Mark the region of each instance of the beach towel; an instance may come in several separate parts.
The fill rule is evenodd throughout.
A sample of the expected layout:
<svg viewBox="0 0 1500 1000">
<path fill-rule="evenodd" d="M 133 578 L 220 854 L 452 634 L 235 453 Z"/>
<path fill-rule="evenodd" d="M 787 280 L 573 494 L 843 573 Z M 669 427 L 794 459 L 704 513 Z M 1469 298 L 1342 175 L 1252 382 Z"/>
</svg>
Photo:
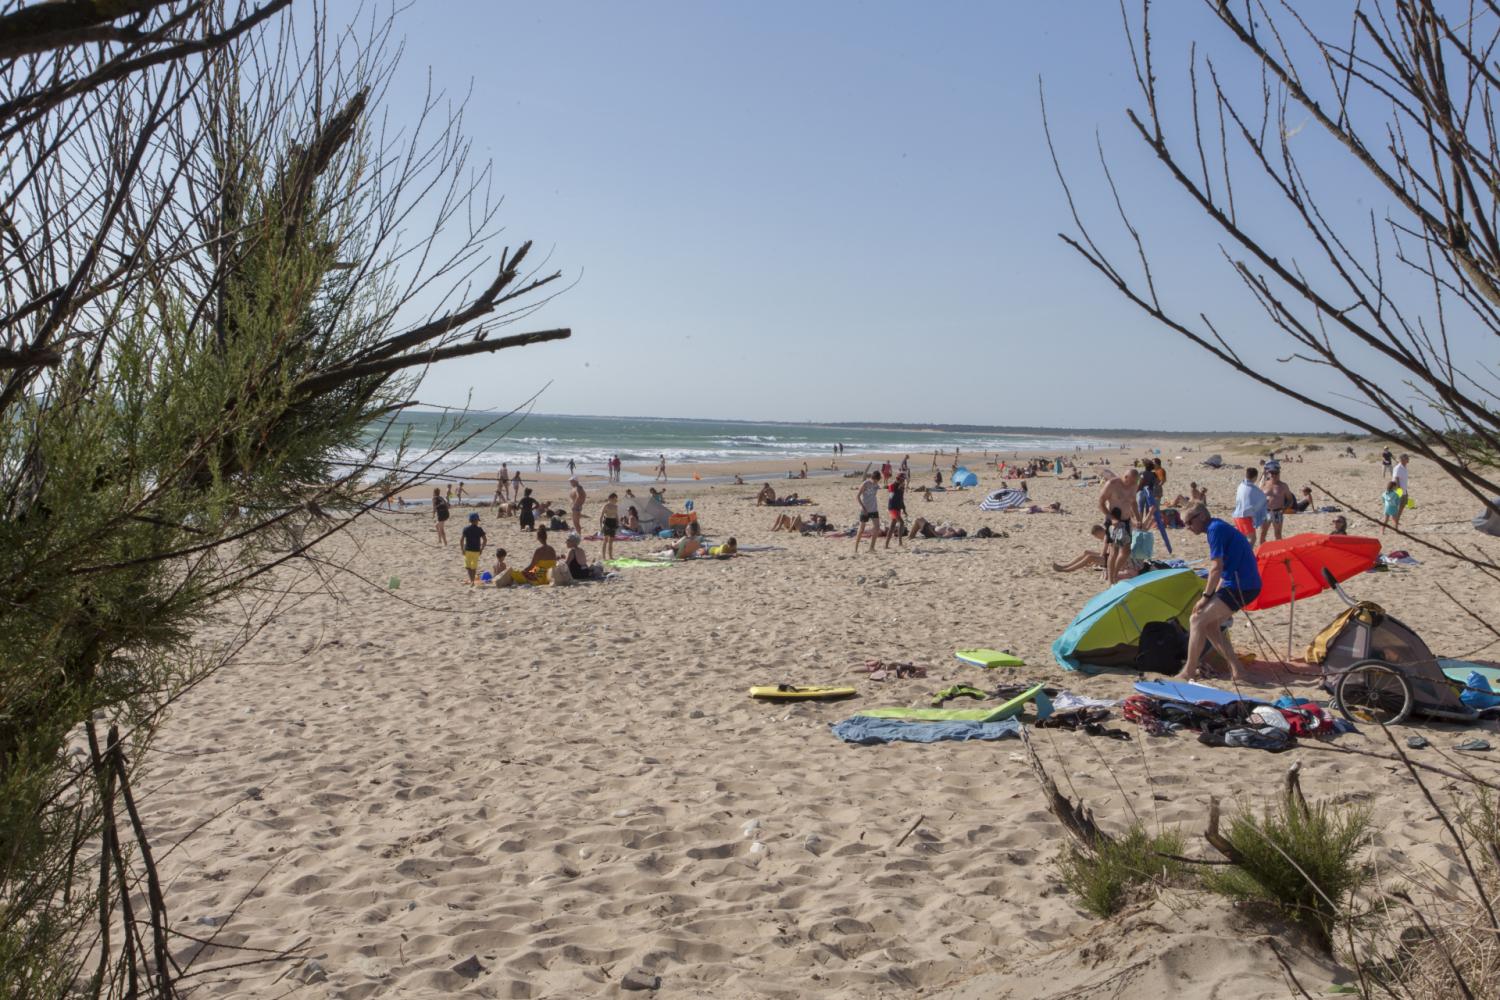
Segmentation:
<svg viewBox="0 0 1500 1000">
<path fill-rule="evenodd" d="M 995 511 L 1020 508 L 1030 502 L 1027 492 L 1015 489 L 1000 489 L 992 492 L 979 505 L 981 510 Z"/>
<path fill-rule="evenodd" d="M 913 722 L 865 717 L 853 717 L 832 725 L 831 730 L 839 739 L 852 744 L 869 746 L 898 742 L 933 743 L 945 741 L 995 740 L 1020 735 L 1021 724 L 1015 719 L 992 722 Z"/>
<path fill-rule="evenodd" d="M 643 568 L 669 566 L 672 562 L 626 557 L 607 560 L 604 564 L 608 567 L 618 569 Z"/>
</svg>

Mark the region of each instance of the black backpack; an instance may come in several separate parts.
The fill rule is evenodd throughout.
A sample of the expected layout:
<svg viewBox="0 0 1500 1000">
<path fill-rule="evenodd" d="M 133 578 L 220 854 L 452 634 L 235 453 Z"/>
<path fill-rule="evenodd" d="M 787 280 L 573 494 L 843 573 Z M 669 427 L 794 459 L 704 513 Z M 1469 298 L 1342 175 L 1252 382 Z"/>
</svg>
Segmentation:
<svg viewBox="0 0 1500 1000">
<path fill-rule="evenodd" d="M 1187 657 L 1188 633 L 1176 619 L 1149 623 L 1142 628 L 1138 651 L 1133 665 L 1139 670 L 1173 675 L 1180 671 Z"/>
</svg>

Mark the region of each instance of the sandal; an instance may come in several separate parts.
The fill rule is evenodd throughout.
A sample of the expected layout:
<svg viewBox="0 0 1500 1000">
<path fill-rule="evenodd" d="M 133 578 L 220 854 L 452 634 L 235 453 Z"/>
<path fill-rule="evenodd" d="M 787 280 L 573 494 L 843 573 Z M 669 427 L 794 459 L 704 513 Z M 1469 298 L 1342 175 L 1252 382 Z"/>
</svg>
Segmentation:
<svg viewBox="0 0 1500 1000">
<path fill-rule="evenodd" d="M 1487 751 L 1491 749 L 1491 745 L 1488 741 L 1478 738 L 1472 738 L 1454 746 L 1453 750 L 1460 751 Z"/>
<path fill-rule="evenodd" d="M 927 674 L 926 668 L 912 663 L 894 663 L 895 675 L 897 679 L 911 678 L 925 678 Z"/>
</svg>

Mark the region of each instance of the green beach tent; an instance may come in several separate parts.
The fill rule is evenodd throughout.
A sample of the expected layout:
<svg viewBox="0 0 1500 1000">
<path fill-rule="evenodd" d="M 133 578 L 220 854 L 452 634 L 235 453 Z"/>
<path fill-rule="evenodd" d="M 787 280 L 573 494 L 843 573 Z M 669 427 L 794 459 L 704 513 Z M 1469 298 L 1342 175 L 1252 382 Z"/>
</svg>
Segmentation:
<svg viewBox="0 0 1500 1000">
<path fill-rule="evenodd" d="M 1094 667 L 1104 665 L 1127 665 L 1134 657 L 1143 626 L 1150 622 L 1176 619 L 1186 628 L 1193 608 L 1203 592 L 1204 581 L 1188 568 L 1151 571 L 1117 583 L 1088 602 L 1052 647 L 1054 658 L 1064 669 L 1091 672 Z"/>
</svg>

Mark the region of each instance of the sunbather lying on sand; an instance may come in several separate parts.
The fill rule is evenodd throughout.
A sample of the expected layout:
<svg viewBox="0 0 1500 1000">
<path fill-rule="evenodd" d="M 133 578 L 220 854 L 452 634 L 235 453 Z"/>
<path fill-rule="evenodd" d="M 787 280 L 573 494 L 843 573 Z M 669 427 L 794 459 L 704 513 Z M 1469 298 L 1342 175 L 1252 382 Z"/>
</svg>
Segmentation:
<svg viewBox="0 0 1500 1000">
<path fill-rule="evenodd" d="M 773 525 L 772 531 L 796 531 L 802 534 L 818 534 L 830 530 L 826 515 L 818 514 L 810 514 L 805 521 L 801 514 L 796 515 L 780 514 Z"/>
<path fill-rule="evenodd" d="M 964 529 L 958 528 L 947 522 L 940 526 L 935 526 L 925 518 L 919 517 L 912 523 L 911 536 L 915 538 L 963 538 L 969 534 Z"/>
<path fill-rule="evenodd" d="M 1059 514 L 1064 513 L 1060 502 L 1055 501 L 1049 504 L 1045 507 L 1033 504 L 1027 509 L 1026 513 L 1031 514 L 1054 513 Z"/>
</svg>

